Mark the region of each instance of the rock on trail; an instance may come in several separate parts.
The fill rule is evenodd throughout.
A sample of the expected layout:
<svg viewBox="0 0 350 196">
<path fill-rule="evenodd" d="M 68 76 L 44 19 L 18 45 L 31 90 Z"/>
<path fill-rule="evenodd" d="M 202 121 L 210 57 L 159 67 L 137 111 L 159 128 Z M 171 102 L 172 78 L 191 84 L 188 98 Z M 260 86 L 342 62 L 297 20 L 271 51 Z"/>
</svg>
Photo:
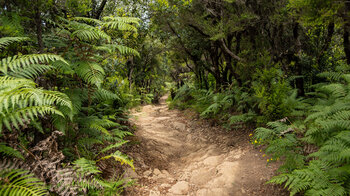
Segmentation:
<svg viewBox="0 0 350 196">
<path fill-rule="evenodd" d="M 247 195 L 287 195 L 278 188 L 271 185 L 263 185 L 273 175 L 276 168 L 276 164 L 266 165 L 266 160 L 258 150 L 248 143 L 249 139 L 247 131 L 239 131 L 234 133 L 226 132 L 210 126 L 204 121 L 198 120 L 194 120 L 184 114 L 184 111 L 173 110 L 169 110 L 165 102 L 166 97 L 163 97 L 160 105 L 149 105 L 141 107 L 141 111 L 134 111 L 132 121 L 137 126 L 137 130 L 135 134 L 136 140 L 140 142 L 128 154 L 134 159 L 136 166 L 136 173 L 126 172 L 126 175 L 136 178 L 138 184 L 126 190 L 126 195 L 136 196 L 137 195 L 156 196 L 161 195 L 170 196 L 175 195 L 212 196 L 219 196 L 232 195 L 236 196 Z M 193 119 L 194 114 L 191 114 Z"/>
</svg>

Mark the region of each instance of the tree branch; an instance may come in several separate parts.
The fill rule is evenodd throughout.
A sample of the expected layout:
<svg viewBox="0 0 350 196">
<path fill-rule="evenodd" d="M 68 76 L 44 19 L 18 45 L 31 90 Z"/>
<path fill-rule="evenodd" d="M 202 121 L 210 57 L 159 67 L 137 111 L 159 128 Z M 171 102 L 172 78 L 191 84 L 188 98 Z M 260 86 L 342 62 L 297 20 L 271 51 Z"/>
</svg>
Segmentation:
<svg viewBox="0 0 350 196">
<path fill-rule="evenodd" d="M 245 61 L 231 51 L 226 45 L 223 39 L 220 39 L 220 42 L 222 47 L 226 53 L 230 55 L 230 56 L 238 61 Z"/>
</svg>

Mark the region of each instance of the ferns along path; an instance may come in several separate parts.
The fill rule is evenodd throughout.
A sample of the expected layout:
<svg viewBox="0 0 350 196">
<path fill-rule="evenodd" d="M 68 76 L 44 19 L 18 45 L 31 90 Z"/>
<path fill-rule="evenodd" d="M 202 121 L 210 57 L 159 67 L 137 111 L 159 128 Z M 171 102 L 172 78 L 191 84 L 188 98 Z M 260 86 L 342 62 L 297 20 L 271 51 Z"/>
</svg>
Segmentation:
<svg viewBox="0 0 350 196">
<path fill-rule="evenodd" d="M 20 195 L 39 196 L 46 195 L 73 196 L 77 195 L 106 196 L 124 195 L 169 196 L 175 195 L 212 196 L 230 195 L 267 196 L 276 195 L 337 196 L 349 196 L 350 192 L 350 1 L 344 0 L 108 0 L 0 0 L 0 196 Z"/>
</svg>

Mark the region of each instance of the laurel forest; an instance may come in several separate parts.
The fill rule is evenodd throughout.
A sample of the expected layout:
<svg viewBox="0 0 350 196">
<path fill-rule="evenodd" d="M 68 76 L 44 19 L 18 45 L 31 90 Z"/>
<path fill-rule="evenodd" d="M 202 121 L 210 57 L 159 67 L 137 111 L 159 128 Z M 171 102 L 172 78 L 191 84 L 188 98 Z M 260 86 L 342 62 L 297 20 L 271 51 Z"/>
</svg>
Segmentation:
<svg viewBox="0 0 350 196">
<path fill-rule="evenodd" d="M 136 143 L 129 140 L 138 129 L 130 123 L 129 110 L 147 104 L 157 104 L 163 95 L 169 95 L 168 104 L 170 109 L 195 111 L 201 119 L 206 119 L 227 132 L 233 132 L 255 127 L 251 137 L 252 145 L 263 150 L 270 157 L 266 163 L 279 162 L 279 168 L 274 176 L 267 183 L 280 185 L 292 195 L 303 195 L 346 196 L 350 191 L 350 2 L 325 0 L 103 0 L 8 0 L 0 3 L 0 195 L 122 195 L 125 188 L 137 185 L 137 181 L 123 177 L 124 170 L 135 170 L 134 160 L 128 154 L 128 150 Z"/>
</svg>

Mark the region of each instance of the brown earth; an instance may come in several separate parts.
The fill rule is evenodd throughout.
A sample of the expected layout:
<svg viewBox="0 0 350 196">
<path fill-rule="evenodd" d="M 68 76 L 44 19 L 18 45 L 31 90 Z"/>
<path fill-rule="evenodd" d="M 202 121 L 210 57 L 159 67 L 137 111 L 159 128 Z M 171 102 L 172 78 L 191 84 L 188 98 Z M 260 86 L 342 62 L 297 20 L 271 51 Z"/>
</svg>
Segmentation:
<svg viewBox="0 0 350 196">
<path fill-rule="evenodd" d="M 142 195 L 153 196 L 164 195 L 168 196 L 177 195 L 210 196 L 220 196 L 231 195 L 235 196 L 252 195 L 280 196 L 288 194 L 279 187 L 265 184 L 268 179 L 273 176 L 279 163 L 272 163 L 267 165 L 267 158 L 255 147 L 249 143 L 249 135 L 252 131 L 242 129 L 228 132 L 219 127 L 210 126 L 208 122 L 198 119 L 196 114 L 189 111 L 169 110 L 165 102 L 166 97 L 162 97 L 160 105 L 152 105 L 142 106 L 139 111 L 132 111 L 132 122 L 136 125 L 137 129 L 134 140 L 139 144 L 133 146 L 129 156 L 134 159 L 136 167 L 135 172 L 130 169 L 126 172 L 125 176 L 131 178 L 136 178 L 138 184 L 126 190 L 126 195 L 134 196 Z"/>
</svg>

